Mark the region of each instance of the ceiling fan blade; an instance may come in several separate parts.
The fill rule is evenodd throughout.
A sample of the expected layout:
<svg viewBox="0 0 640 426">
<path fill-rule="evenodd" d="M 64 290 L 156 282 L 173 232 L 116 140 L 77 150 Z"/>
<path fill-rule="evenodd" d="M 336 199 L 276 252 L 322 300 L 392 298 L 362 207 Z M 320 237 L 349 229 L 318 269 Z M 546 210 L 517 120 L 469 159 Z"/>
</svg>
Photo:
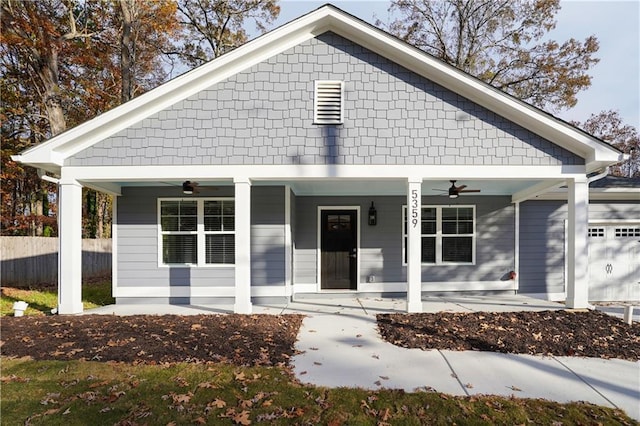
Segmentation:
<svg viewBox="0 0 640 426">
<path fill-rule="evenodd" d="M 468 185 L 461 185 L 457 187 L 455 187 L 455 189 L 458 193 L 459 192 L 463 191 L 467 186 Z"/>
<path fill-rule="evenodd" d="M 481 190 L 477 189 L 469 189 L 467 190 L 461 190 L 458 192 L 473 193 L 471 192 L 476 193 L 481 192 Z"/>
</svg>

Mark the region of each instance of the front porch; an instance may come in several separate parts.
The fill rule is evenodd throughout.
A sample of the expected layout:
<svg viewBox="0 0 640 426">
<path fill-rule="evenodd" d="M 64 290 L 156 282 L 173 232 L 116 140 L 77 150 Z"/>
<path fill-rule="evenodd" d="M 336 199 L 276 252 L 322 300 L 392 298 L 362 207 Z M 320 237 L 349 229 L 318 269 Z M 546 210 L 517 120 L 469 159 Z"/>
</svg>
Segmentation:
<svg viewBox="0 0 640 426">
<path fill-rule="evenodd" d="M 422 295 L 429 292 L 466 291 L 518 291 L 518 273 L 520 242 L 519 203 L 551 188 L 568 183 L 570 198 L 567 233 L 567 275 L 561 285 L 569 308 L 587 307 L 586 252 L 588 185 L 582 174 L 565 175 L 548 169 L 549 175 L 540 177 L 541 169 L 519 168 L 506 177 L 504 168 L 482 178 L 472 177 L 473 169 L 431 167 L 430 176 L 417 178 L 392 176 L 374 177 L 370 166 L 366 166 L 367 178 L 357 178 L 350 169 L 337 167 L 335 178 L 314 176 L 312 167 L 304 178 L 240 177 L 223 179 L 211 177 L 212 168 L 191 167 L 189 174 L 183 169 L 164 168 L 162 182 L 133 174 L 124 179 L 111 176 L 107 185 L 103 179 L 80 176 L 72 182 L 61 181 L 61 223 L 61 259 L 73 259 L 77 251 L 77 215 L 67 213 L 80 210 L 79 183 L 96 188 L 119 188 L 114 219 L 114 297 L 125 303 L 157 298 L 158 303 L 207 304 L 217 298 L 216 304 L 233 301 L 235 313 L 254 313 L 255 300 L 274 298 L 296 300 L 296 294 L 321 294 L 335 288 L 366 293 L 407 293 L 402 311 L 423 312 Z M 194 201 L 220 198 L 232 199 L 235 204 L 235 263 L 208 267 L 202 264 L 164 265 L 159 228 L 162 200 Z M 353 247 L 345 254 L 351 258 L 351 284 L 345 288 L 327 286 L 323 280 L 327 274 L 323 260 L 326 256 L 323 246 L 326 214 L 353 211 L 354 217 Z M 444 257 L 449 231 L 443 231 L 447 210 L 465 209 L 471 212 L 468 232 L 453 231 L 453 235 L 469 241 L 470 249 L 454 246 L 453 259 Z M 60 313 L 78 313 L 79 269 L 62 260 Z M 451 182 L 446 180 L 453 169 L 462 176 L 460 183 L 481 192 L 453 198 L 446 196 Z M 183 195 L 176 174 L 199 182 L 200 193 Z M 433 230 L 426 231 L 425 209 L 433 211 Z M 368 209 L 371 204 L 377 208 L 376 224 L 369 223 Z M 432 258 L 425 258 L 425 242 L 431 245 Z M 200 201 L 197 208 L 200 216 L 204 208 Z"/>
<path fill-rule="evenodd" d="M 253 303 L 253 313 L 278 315 L 287 314 L 315 314 L 344 315 L 352 317 L 372 317 L 375 322 L 375 314 L 382 313 L 406 312 L 406 299 L 402 297 L 353 297 L 346 294 L 341 296 L 324 297 L 320 295 L 316 297 L 309 296 L 299 300 L 277 303 Z M 421 302 L 422 312 L 428 313 L 447 312 L 499 312 L 536 311 L 565 309 L 565 306 L 559 303 L 518 295 L 469 296 L 457 294 L 455 295 L 423 296 Z M 234 305 L 231 303 L 218 305 L 149 304 L 115 304 L 88 310 L 81 314 L 85 315 L 181 315 L 226 314 L 234 313 Z"/>
</svg>

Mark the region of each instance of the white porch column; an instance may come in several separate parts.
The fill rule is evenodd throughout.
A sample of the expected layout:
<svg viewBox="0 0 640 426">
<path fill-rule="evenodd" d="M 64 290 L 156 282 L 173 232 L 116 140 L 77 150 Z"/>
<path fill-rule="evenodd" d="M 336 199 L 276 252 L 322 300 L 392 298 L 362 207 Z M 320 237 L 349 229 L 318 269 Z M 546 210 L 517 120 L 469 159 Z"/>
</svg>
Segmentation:
<svg viewBox="0 0 640 426">
<path fill-rule="evenodd" d="M 408 178 L 407 205 L 407 277 L 407 313 L 422 312 L 421 289 L 421 192 L 422 178 Z"/>
<path fill-rule="evenodd" d="M 59 205 L 58 209 L 59 221 L 58 286 L 58 314 L 75 314 L 83 312 L 82 295 L 82 186 L 74 179 L 61 179 L 59 186 Z"/>
<path fill-rule="evenodd" d="M 250 253 L 251 207 L 251 184 L 249 179 L 245 178 L 234 179 L 235 191 L 235 296 L 234 313 L 250 314 L 252 312 L 251 293 L 251 264 Z"/>
<path fill-rule="evenodd" d="M 567 289 L 566 306 L 570 308 L 585 308 L 589 307 L 588 300 L 588 185 L 586 177 L 567 179 L 568 193 L 568 236 Z"/>
</svg>

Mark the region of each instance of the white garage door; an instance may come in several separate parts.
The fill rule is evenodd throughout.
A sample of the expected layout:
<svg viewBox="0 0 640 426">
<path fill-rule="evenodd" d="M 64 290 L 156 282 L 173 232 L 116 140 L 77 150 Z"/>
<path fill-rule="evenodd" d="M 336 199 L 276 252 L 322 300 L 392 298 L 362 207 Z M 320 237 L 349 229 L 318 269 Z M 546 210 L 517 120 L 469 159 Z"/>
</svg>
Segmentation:
<svg viewBox="0 0 640 426">
<path fill-rule="evenodd" d="M 590 225 L 589 230 L 589 300 L 594 301 L 640 301 L 640 224 L 613 224 L 611 225 Z"/>
</svg>

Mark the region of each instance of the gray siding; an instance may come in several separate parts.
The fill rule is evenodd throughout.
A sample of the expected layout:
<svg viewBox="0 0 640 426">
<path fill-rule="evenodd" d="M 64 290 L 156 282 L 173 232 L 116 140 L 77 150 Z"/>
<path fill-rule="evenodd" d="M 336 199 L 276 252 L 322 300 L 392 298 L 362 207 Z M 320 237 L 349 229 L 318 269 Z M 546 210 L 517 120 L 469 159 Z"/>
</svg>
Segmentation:
<svg viewBox="0 0 640 426">
<path fill-rule="evenodd" d="M 518 269 L 519 277 L 519 293 L 555 293 L 564 291 L 565 261 L 565 237 L 566 203 L 562 201 L 528 201 L 521 204 L 520 217 L 520 264 Z"/>
<path fill-rule="evenodd" d="M 326 33 L 277 55 L 166 109 L 77 154 L 64 163 L 71 166 L 221 164 L 397 164 L 539 165 L 584 164 L 582 159 L 464 98 L 366 49 L 332 33 Z M 313 82 L 319 78 L 345 81 L 345 119 L 343 125 L 323 126 L 313 124 Z M 456 114 L 465 112 L 471 118 L 456 120 Z"/>
<path fill-rule="evenodd" d="M 122 196 L 118 200 L 117 206 L 118 236 L 118 287 L 142 287 L 213 286 L 233 286 L 235 277 L 234 267 L 195 268 L 183 267 L 158 267 L 158 233 L 157 198 L 162 197 L 183 197 L 181 188 L 161 188 L 157 187 L 131 188 L 124 187 Z M 221 188 L 210 196 L 233 196 L 233 188 Z"/>
<path fill-rule="evenodd" d="M 406 282 L 406 266 L 403 265 L 402 206 L 406 204 L 406 197 L 296 197 L 294 239 L 295 243 L 294 260 L 294 283 L 317 283 L 317 206 L 360 206 L 361 215 L 360 226 L 360 273 L 361 290 L 366 290 L 367 277 L 374 274 L 376 282 Z M 514 210 L 509 197 L 480 197 L 464 196 L 450 203 L 448 198 L 438 197 L 423 197 L 423 205 L 476 205 L 476 265 L 423 265 L 422 282 L 459 281 L 496 281 L 504 279 L 505 274 L 514 268 L 514 249 L 515 233 Z M 378 222 L 376 226 L 368 226 L 366 214 L 373 200 L 378 213 Z"/>
<path fill-rule="evenodd" d="M 555 293 L 564 291 L 565 267 L 565 223 L 567 219 L 567 204 L 563 201 L 528 201 L 521 204 L 520 225 L 520 262 L 519 271 L 520 293 Z M 589 220 L 640 220 L 640 203 L 633 201 L 619 201 L 615 202 L 601 201 L 592 201 L 589 205 Z"/>
<path fill-rule="evenodd" d="M 251 234 L 251 286 L 284 285 L 285 279 L 285 230 L 284 226 L 285 220 L 285 187 L 268 187 L 252 186 Z"/>
<path fill-rule="evenodd" d="M 235 285 L 235 266 L 198 268 L 194 267 L 158 267 L 158 244 L 157 199 L 161 197 L 182 197 L 181 188 L 168 188 L 147 187 L 143 188 L 123 188 L 123 194 L 118 200 L 118 287 L 158 287 L 189 286 L 225 287 Z M 284 187 L 265 187 L 253 186 L 252 191 L 252 206 L 251 229 L 252 284 L 257 286 L 266 285 L 284 285 Z M 233 187 L 221 187 L 214 191 L 202 190 L 199 196 L 233 196 L 234 192 Z"/>
</svg>

